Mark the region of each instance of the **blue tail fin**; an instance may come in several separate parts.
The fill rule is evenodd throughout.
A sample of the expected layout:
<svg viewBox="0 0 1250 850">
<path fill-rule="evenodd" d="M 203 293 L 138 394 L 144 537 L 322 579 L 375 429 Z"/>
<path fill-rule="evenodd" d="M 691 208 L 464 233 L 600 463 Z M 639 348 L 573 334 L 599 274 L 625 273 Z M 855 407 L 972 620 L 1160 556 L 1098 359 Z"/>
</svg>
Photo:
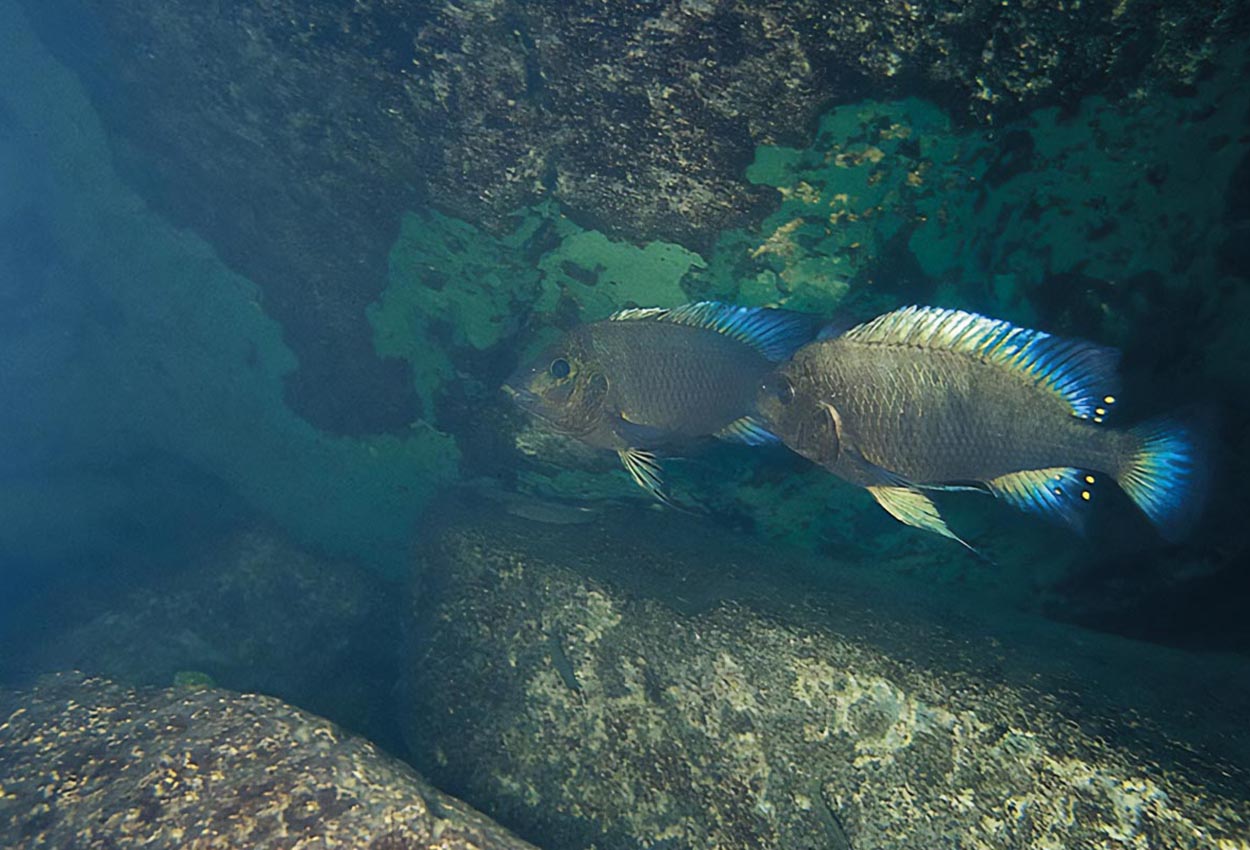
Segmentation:
<svg viewBox="0 0 1250 850">
<path fill-rule="evenodd" d="M 1211 441 L 1212 421 L 1209 412 L 1202 411 L 1179 416 L 1166 417 L 1141 424 L 1130 431 L 1138 443 L 1117 477 L 1120 485 L 1152 522 L 1167 541 L 1175 542 L 1185 537 L 1199 518 L 1204 506 L 1210 470 L 1209 449 Z"/>
</svg>

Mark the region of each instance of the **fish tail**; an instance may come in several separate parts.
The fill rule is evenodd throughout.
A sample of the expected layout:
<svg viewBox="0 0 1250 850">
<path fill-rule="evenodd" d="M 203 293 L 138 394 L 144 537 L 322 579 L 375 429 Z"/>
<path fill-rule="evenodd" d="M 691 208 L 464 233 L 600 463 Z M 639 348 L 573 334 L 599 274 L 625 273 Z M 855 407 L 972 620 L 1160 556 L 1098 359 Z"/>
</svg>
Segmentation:
<svg viewBox="0 0 1250 850">
<path fill-rule="evenodd" d="M 1116 477 L 1120 485 L 1157 528 L 1162 537 L 1172 543 L 1183 539 L 1198 520 L 1204 507 L 1210 474 L 1209 450 L 1214 422 L 1209 410 L 1197 410 L 1150 420 L 1128 431 L 1132 444 Z"/>
</svg>

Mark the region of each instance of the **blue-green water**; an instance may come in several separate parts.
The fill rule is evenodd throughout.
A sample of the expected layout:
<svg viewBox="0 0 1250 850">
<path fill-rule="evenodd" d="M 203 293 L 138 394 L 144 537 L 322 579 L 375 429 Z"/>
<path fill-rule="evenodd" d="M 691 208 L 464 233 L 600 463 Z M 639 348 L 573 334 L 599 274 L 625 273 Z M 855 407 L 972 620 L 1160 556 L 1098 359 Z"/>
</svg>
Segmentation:
<svg viewBox="0 0 1250 850">
<path fill-rule="evenodd" d="M 1241 5 L 908 4 L 905 11 L 858 3 L 187 3 L 0 0 L 0 686 L 26 688 L 41 675 L 75 669 L 146 687 L 205 680 L 225 689 L 272 694 L 366 736 L 539 846 L 788 846 L 820 836 L 835 846 L 1175 846 L 1160 823 L 1187 823 L 1194 847 L 1245 847 L 1247 744 L 1234 730 L 1250 690 L 1246 494 L 1250 337 L 1247 13 Z M 544 434 L 498 390 L 513 369 L 571 328 L 631 306 L 671 307 L 702 298 L 861 320 L 912 303 L 964 309 L 1123 350 L 1119 421 L 1129 423 L 1195 403 L 1217 412 L 1214 477 L 1203 521 L 1183 543 L 1166 544 L 1120 492 L 1104 490 L 1083 537 L 972 493 L 939 494 L 942 515 L 982 556 L 895 522 L 866 495 L 782 448 L 708 444 L 664 461 L 667 482 L 689 514 L 652 505 L 611 454 Z M 923 805 L 881 796 L 909 741 L 973 726 L 980 699 L 985 727 L 1007 724 L 1042 750 L 1021 776 L 976 776 L 928 762 L 910 765 Z M 1133 818 L 1111 821 L 1100 798 L 1053 811 L 1037 801 L 1042 775 L 1064 786 L 1131 784 Z M 37 846 L 33 831 L 5 833 L 34 803 L 7 773 L 0 740 L 0 845 Z M 893 645 L 879 624 L 939 623 Z M 617 551 L 616 580 L 577 540 Z M 891 805 L 924 829 L 873 825 Z M 663 603 L 672 609 L 671 659 L 657 636 Z M 1104 718 L 1131 711 L 1145 731 L 1123 732 Z M 804 740 L 818 752 L 806 774 L 791 750 Z M 839 618 L 840 594 L 877 614 Z M 1194 811 L 1227 803 L 1227 818 L 1201 823 Z M 1057 734 L 1066 716 L 1089 737 Z"/>
</svg>

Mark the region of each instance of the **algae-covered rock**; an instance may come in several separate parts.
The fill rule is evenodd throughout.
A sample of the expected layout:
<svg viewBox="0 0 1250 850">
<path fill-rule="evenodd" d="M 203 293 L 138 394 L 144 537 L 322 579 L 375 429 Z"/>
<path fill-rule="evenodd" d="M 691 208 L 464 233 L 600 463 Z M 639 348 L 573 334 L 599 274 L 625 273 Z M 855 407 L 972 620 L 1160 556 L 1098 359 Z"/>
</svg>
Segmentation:
<svg viewBox="0 0 1250 850">
<path fill-rule="evenodd" d="M 701 268 L 705 264 L 700 256 L 672 243 L 656 241 L 641 247 L 623 241 L 613 240 L 596 231 L 586 231 L 565 226 L 566 234 L 558 249 L 544 256 L 539 266 L 544 275 L 543 293 L 534 307 L 540 311 L 551 312 L 563 297 L 578 305 L 580 318 L 588 321 L 601 319 L 623 306 L 632 305 L 675 307 L 688 300 L 680 284 L 682 277 L 692 268 Z"/>
<path fill-rule="evenodd" d="M 379 299 L 366 310 L 374 332 L 374 347 L 383 356 L 404 358 L 412 370 L 414 386 L 426 411 L 434 411 L 436 391 L 458 373 L 453 359 L 457 350 L 484 351 L 515 332 L 520 309 L 535 299 L 539 277 L 524 249 L 542 220 L 537 216 L 518 217 L 517 226 L 503 237 L 494 237 L 465 222 L 432 212 L 404 215 L 399 236 L 390 251 L 388 285 Z"/>
<path fill-rule="evenodd" d="M 468 222 L 430 211 L 404 214 L 400 234 L 390 251 L 388 287 L 367 310 L 378 354 L 402 358 L 412 369 L 415 387 L 427 411 L 435 411 L 435 395 L 464 371 L 468 361 L 514 337 L 532 311 L 546 325 L 598 320 L 625 306 L 676 306 L 689 300 L 681 284 L 685 274 L 704 265 L 702 257 L 673 243 L 658 241 L 642 246 L 582 228 L 563 215 L 556 204 L 543 204 L 512 216 L 507 231 L 495 236 Z M 551 342 L 552 331 L 529 340 L 533 349 Z"/>
<path fill-rule="evenodd" d="M 859 850 L 933 850 L 937 848 L 1246 848 L 1250 827 L 1250 788 L 1240 767 L 1250 764 L 1250 740 L 1230 721 L 1250 707 L 1246 662 L 1193 657 L 1008 614 L 995 618 L 937 594 L 922 600 L 897 588 L 876 590 L 835 563 L 806 564 L 680 516 L 641 510 L 577 527 L 541 525 L 492 514 L 462 516 L 445 527 L 420 565 L 426 594 L 417 599 L 405 708 L 409 741 L 424 771 L 519 831 L 553 847 L 852 848 Z"/>
<path fill-rule="evenodd" d="M 465 805 L 430 786 L 412 770 L 324 720 L 267 697 L 210 689 L 133 690 L 104 680 L 65 674 L 50 677 L 28 690 L 0 691 L 0 845 L 17 850 L 40 848 L 179 848 L 277 850 L 284 848 L 355 848 L 359 850 L 520 850 L 532 847 Z"/>
</svg>

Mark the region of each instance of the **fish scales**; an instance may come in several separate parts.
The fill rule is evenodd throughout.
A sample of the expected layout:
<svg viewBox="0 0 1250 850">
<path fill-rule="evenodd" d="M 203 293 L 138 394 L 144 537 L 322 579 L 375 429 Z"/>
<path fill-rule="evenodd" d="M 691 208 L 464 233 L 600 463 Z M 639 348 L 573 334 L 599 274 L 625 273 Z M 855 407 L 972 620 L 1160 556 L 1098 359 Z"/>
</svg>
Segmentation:
<svg viewBox="0 0 1250 850">
<path fill-rule="evenodd" d="M 592 326 L 593 347 L 612 374 L 612 397 L 625 419 L 686 436 L 706 436 L 751 409 L 758 380 L 773 365 L 737 341 L 688 326 L 654 323 L 603 322 Z"/>
<path fill-rule="evenodd" d="M 1123 433 L 1100 428 L 1074 416 L 1065 400 L 1039 389 L 1034 380 L 967 354 L 901 345 L 862 343 L 840 338 L 807 346 L 796 356 L 794 366 L 840 413 L 846 441 L 874 464 L 918 483 L 989 480 L 1018 470 L 1068 466 L 1097 469 L 1117 468 L 1126 448 Z"/>
</svg>

